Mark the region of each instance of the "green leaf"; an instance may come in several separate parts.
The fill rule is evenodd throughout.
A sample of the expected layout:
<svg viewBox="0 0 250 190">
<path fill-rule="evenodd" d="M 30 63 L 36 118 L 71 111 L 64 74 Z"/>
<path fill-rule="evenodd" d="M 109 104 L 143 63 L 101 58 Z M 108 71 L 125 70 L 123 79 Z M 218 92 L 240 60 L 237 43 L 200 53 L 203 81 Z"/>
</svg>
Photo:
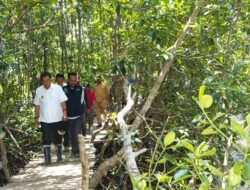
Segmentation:
<svg viewBox="0 0 250 190">
<path fill-rule="evenodd" d="M 188 169 L 180 169 L 182 170 L 178 170 L 174 175 L 174 179 L 176 180 L 180 178 L 188 173 Z"/>
<path fill-rule="evenodd" d="M 218 112 L 217 114 L 216 112 L 216 116 L 211 120 L 214 121 L 221 117 L 225 115 L 225 113 Z"/>
<path fill-rule="evenodd" d="M 203 86 L 200 86 L 199 90 L 199 94 L 198 97 L 200 101 L 203 95 L 204 95 L 205 89 L 205 85 L 201 85 Z"/>
<path fill-rule="evenodd" d="M 224 174 L 218 169 L 213 166 L 208 164 L 207 166 L 211 172 L 212 172 L 216 175 L 220 177 L 224 177 Z"/>
<path fill-rule="evenodd" d="M 195 153 L 198 157 L 201 153 L 202 152 L 204 151 L 207 150 L 208 146 L 206 143 L 207 142 L 201 142 L 203 143 L 199 144 L 195 151 Z"/>
<path fill-rule="evenodd" d="M 209 127 L 205 129 L 204 129 L 201 134 L 204 135 L 208 135 L 215 134 L 218 132 L 214 130 L 213 127 Z"/>
<path fill-rule="evenodd" d="M 139 186 L 140 190 L 144 190 L 147 186 L 146 180 L 142 180 L 139 182 Z"/>
<path fill-rule="evenodd" d="M 202 157 L 215 155 L 216 153 L 216 149 L 214 146 L 212 149 L 202 153 L 201 155 Z"/>
<path fill-rule="evenodd" d="M 208 108 L 212 105 L 213 101 L 213 100 L 212 96 L 208 95 L 203 95 L 200 99 L 200 101 L 202 108 Z"/>
<path fill-rule="evenodd" d="M 198 123 L 202 118 L 203 117 L 199 114 L 197 114 L 197 116 L 196 114 L 192 120 L 192 123 Z"/>
<path fill-rule="evenodd" d="M 170 177 L 164 174 L 158 174 L 160 173 L 154 175 L 156 176 L 156 177 L 159 182 L 163 182 L 168 180 L 169 178 L 170 180 Z"/>
<path fill-rule="evenodd" d="M 249 127 L 250 125 L 250 112 L 246 117 L 246 121 Z"/>
<path fill-rule="evenodd" d="M 248 179 L 250 178 L 250 163 L 245 163 L 243 173 L 244 177 Z"/>
<path fill-rule="evenodd" d="M 175 164 L 176 160 L 174 159 L 176 158 L 170 155 L 166 154 L 165 153 L 164 158 L 165 160 L 171 162 L 173 164 Z"/>
<path fill-rule="evenodd" d="M 241 175 L 240 174 L 236 174 L 233 169 L 232 167 L 229 174 L 229 179 L 228 177 L 229 183 L 233 186 L 234 186 L 238 185 L 241 181 Z"/>
<path fill-rule="evenodd" d="M 184 139 L 180 141 L 181 145 L 185 148 L 193 152 L 194 152 L 194 148 L 192 144 L 190 143 L 188 139 Z"/>
<path fill-rule="evenodd" d="M 161 159 L 156 163 L 163 164 L 167 161 L 165 160 L 167 159 L 163 158 Z"/>
<path fill-rule="evenodd" d="M 167 154 L 165 154 L 162 159 L 161 158 L 158 162 L 157 160 L 157 163 L 162 164 L 163 164 L 167 161 L 171 162 L 173 165 L 175 162 L 175 158 Z"/>
<path fill-rule="evenodd" d="M 224 124 L 222 123 L 218 125 L 220 126 L 218 127 L 221 129 L 226 128 L 228 127 Z"/>
<path fill-rule="evenodd" d="M 209 190 L 210 184 L 208 182 L 204 182 L 200 185 L 199 190 Z"/>
<path fill-rule="evenodd" d="M 164 145 L 167 146 L 169 145 L 174 141 L 175 137 L 175 132 L 171 131 L 164 137 Z"/>
<path fill-rule="evenodd" d="M 241 175 L 242 172 L 244 168 L 244 163 L 240 161 L 237 161 L 234 163 L 233 170 L 235 174 Z"/>
<path fill-rule="evenodd" d="M 244 136 L 246 133 L 244 126 L 237 122 L 233 120 L 231 121 L 232 125 L 231 123 L 232 131 L 238 133 L 242 136 Z"/>
</svg>

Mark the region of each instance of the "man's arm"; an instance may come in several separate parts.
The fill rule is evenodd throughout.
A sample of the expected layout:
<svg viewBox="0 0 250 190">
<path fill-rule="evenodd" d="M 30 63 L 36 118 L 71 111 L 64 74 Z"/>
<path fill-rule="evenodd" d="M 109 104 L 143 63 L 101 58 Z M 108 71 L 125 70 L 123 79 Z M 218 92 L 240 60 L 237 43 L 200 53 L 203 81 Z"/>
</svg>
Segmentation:
<svg viewBox="0 0 250 190">
<path fill-rule="evenodd" d="M 61 102 L 61 106 L 63 111 L 63 120 L 66 121 L 67 119 L 67 108 L 65 100 L 64 102 Z"/>
<path fill-rule="evenodd" d="M 35 127 L 38 127 L 39 125 L 39 124 L 38 120 L 40 111 L 40 105 L 35 105 L 35 119 L 34 117 L 35 123 Z"/>
</svg>

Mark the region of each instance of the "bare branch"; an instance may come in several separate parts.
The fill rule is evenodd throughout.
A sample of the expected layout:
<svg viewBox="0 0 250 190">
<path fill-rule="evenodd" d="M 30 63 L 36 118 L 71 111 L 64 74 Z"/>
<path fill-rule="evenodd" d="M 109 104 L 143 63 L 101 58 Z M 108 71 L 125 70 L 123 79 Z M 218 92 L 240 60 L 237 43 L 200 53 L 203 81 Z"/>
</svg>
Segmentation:
<svg viewBox="0 0 250 190">
<path fill-rule="evenodd" d="M 33 31 L 38 29 L 50 27 L 58 25 L 56 24 L 49 24 L 50 20 L 49 20 L 47 21 L 43 24 L 39 26 L 36 26 L 29 28 L 19 31 L 19 33 L 21 33 Z"/>
<path fill-rule="evenodd" d="M 142 149 L 134 153 L 135 158 L 136 157 L 146 152 L 148 150 L 145 148 L 143 149 Z"/>
</svg>

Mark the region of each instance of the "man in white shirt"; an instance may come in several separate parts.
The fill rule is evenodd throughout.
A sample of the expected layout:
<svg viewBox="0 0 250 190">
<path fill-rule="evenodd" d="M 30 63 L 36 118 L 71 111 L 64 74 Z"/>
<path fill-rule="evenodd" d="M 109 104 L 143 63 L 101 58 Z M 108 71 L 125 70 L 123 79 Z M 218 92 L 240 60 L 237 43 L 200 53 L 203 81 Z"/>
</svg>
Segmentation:
<svg viewBox="0 0 250 190">
<path fill-rule="evenodd" d="M 51 74 L 46 71 L 41 74 L 40 78 L 43 85 L 36 89 L 36 94 L 34 99 L 35 111 L 35 124 L 37 128 L 40 121 L 42 128 L 44 149 L 45 161 L 46 166 L 51 162 L 50 148 L 52 141 L 57 147 L 57 159 L 58 161 L 62 160 L 62 140 L 61 136 L 57 132 L 61 122 L 67 119 L 66 101 L 68 99 L 60 86 L 56 84 L 51 84 Z"/>
</svg>

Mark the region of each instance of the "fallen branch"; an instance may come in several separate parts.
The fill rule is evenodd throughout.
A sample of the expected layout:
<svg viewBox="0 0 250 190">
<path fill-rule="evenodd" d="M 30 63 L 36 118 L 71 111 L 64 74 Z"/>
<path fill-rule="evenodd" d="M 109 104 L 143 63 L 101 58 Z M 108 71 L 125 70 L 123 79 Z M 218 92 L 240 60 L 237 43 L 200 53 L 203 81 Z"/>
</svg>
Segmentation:
<svg viewBox="0 0 250 190">
<path fill-rule="evenodd" d="M 126 167 L 129 173 L 130 177 L 134 180 L 136 184 L 139 184 L 140 173 L 135 160 L 136 155 L 133 151 L 131 143 L 131 136 L 129 132 L 128 126 L 124 120 L 124 118 L 129 111 L 130 111 L 134 104 L 134 102 L 132 98 L 131 97 L 131 86 L 130 84 L 128 91 L 127 101 L 127 105 L 117 114 L 117 120 L 120 127 L 124 145 L 123 146 L 125 150 L 125 153 Z"/>
<path fill-rule="evenodd" d="M 105 176 L 106 176 L 108 171 L 110 171 L 114 166 L 118 165 L 123 158 L 125 151 L 123 147 L 122 149 L 113 156 L 110 158 L 106 160 L 100 165 L 96 171 L 91 177 L 89 185 L 90 190 L 91 189 L 95 189 L 100 182 L 104 175 Z"/>
<path fill-rule="evenodd" d="M 111 141 L 112 140 L 107 140 L 109 141 L 105 141 L 105 143 L 104 143 L 98 156 L 98 157 L 101 163 L 103 160 L 104 153 L 108 146 L 110 145 Z"/>
<path fill-rule="evenodd" d="M 153 87 L 150 91 L 146 101 L 143 106 L 140 112 L 140 114 L 141 116 L 145 116 L 145 115 L 149 109 L 154 99 L 158 93 L 160 87 L 171 67 L 173 65 L 174 59 L 175 54 L 177 50 L 180 46 L 188 32 L 189 29 L 191 25 L 195 20 L 200 8 L 201 8 L 204 1 L 205 0 L 199 0 L 196 6 L 193 11 L 193 12 L 180 35 L 177 39 L 173 47 L 169 50 L 172 56 L 172 57 L 169 61 L 169 62 L 164 65 L 158 77 L 155 82 L 154 86 Z M 140 116 L 137 116 L 134 121 L 132 125 L 132 127 L 134 130 L 138 128 L 141 122 L 141 118 Z"/>
</svg>

